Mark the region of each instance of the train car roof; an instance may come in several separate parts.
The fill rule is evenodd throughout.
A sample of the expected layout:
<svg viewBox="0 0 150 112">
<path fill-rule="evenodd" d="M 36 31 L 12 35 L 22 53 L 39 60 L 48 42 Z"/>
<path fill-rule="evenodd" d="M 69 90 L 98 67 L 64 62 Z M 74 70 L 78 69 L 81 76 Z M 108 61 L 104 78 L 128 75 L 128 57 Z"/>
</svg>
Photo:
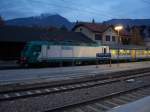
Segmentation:
<svg viewBox="0 0 150 112">
<path fill-rule="evenodd" d="M 116 45 L 110 45 L 110 47 L 109 45 L 110 49 L 118 49 L 119 46 L 119 49 L 131 50 L 132 49 L 139 50 L 143 50 L 148 49 L 146 50 L 150 49 L 149 47 L 136 45 L 118 45 L 120 46 Z"/>
</svg>

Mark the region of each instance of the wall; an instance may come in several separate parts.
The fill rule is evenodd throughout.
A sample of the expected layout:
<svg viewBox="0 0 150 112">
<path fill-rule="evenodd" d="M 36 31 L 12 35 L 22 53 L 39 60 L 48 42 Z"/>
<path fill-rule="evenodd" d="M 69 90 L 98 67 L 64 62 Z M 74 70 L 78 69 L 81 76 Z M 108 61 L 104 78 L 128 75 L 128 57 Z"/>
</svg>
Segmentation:
<svg viewBox="0 0 150 112">
<path fill-rule="evenodd" d="M 84 27 L 81 26 L 77 28 L 76 27 L 75 32 L 81 32 L 82 33 L 94 41 L 95 41 L 95 34 L 91 31 L 88 29 Z M 83 30 L 80 30 L 81 29 Z"/>
<path fill-rule="evenodd" d="M 107 29 L 102 35 L 102 41 L 98 40 L 95 40 L 95 35 L 98 33 L 94 33 L 86 28 L 82 26 L 81 26 L 77 28 L 76 27 L 75 32 L 81 32 L 82 33 L 94 41 L 97 41 L 95 42 L 100 43 L 106 45 L 110 45 L 114 44 L 114 45 L 118 43 L 117 40 L 118 42 L 117 33 L 111 28 Z M 110 41 L 106 41 L 106 35 L 110 35 L 111 38 Z M 116 37 L 115 41 L 116 39 L 115 43 L 113 40 L 112 42 L 112 36 L 115 36 Z"/>
<path fill-rule="evenodd" d="M 118 44 L 118 36 L 116 32 L 111 28 L 107 29 L 103 34 L 103 37 L 102 44 L 109 45 L 113 45 Z M 106 41 L 106 35 L 109 35 L 110 37 L 110 41 Z M 112 36 L 113 36 L 117 37 L 114 39 L 117 41 L 112 41 Z"/>
<path fill-rule="evenodd" d="M 19 59 L 21 55 L 21 51 L 22 51 L 26 43 L 20 42 L 0 42 L 0 60 L 18 60 Z"/>
</svg>

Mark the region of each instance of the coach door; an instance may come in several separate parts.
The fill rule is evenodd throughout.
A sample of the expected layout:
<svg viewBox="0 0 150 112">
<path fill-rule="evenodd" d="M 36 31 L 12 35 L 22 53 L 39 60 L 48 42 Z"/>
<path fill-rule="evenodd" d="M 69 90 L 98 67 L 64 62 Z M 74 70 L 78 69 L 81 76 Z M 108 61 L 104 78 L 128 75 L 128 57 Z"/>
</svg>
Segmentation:
<svg viewBox="0 0 150 112">
<path fill-rule="evenodd" d="M 136 57 L 136 50 L 131 50 L 131 56 L 133 61 L 135 61 Z"/>
</svg>

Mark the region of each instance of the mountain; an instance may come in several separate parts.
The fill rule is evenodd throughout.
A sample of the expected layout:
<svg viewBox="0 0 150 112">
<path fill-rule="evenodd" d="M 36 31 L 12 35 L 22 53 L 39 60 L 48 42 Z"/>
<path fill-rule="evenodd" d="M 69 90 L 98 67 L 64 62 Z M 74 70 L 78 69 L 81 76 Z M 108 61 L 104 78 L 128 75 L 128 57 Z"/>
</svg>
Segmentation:
<svg viewBox="0 0 150 112">
<path fill-rule="evenodd" d="M 63 26 L 68 27 L 66 28 L 71 29 L 73 26 L 74 25 L 65 18 L 57 14 L 53 15 L 49 14 L 42 14 L 39 16 L 32 17 L 20 18 L 9 20 L 6 21 L 6 25 L 19 26 L 27 26 L 31 27 L 32 26 L 44 27 L 48 27 L 52 26 L 50 27 L 55 27 L 59 28 Z"/>
<path fill-rule="evenodd" d="M 125 26 L 128 26 L 126 25 L 131 26 L 142 26 L 140 25 L 150 26 L 150 19 L 114 19 L 106 21 L 105 20 L 104 24 L 109 24 L 114 25 L 121 24 Z"/>
</svg>

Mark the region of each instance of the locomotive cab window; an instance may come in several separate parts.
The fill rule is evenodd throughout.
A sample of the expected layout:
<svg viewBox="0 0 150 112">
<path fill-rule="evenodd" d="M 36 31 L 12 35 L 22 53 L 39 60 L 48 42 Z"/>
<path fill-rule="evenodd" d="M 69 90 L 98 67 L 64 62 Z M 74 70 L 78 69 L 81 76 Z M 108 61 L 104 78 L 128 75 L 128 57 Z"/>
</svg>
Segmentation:
<svg viewBox="0 0 150 112">
<path fill-rule="evenodd" d="M 41 46 L 39 45 L 34 45 L 36 46 L 32 46 L 32 50 L 35 51 L 41 51 Z"/>
</svg>

